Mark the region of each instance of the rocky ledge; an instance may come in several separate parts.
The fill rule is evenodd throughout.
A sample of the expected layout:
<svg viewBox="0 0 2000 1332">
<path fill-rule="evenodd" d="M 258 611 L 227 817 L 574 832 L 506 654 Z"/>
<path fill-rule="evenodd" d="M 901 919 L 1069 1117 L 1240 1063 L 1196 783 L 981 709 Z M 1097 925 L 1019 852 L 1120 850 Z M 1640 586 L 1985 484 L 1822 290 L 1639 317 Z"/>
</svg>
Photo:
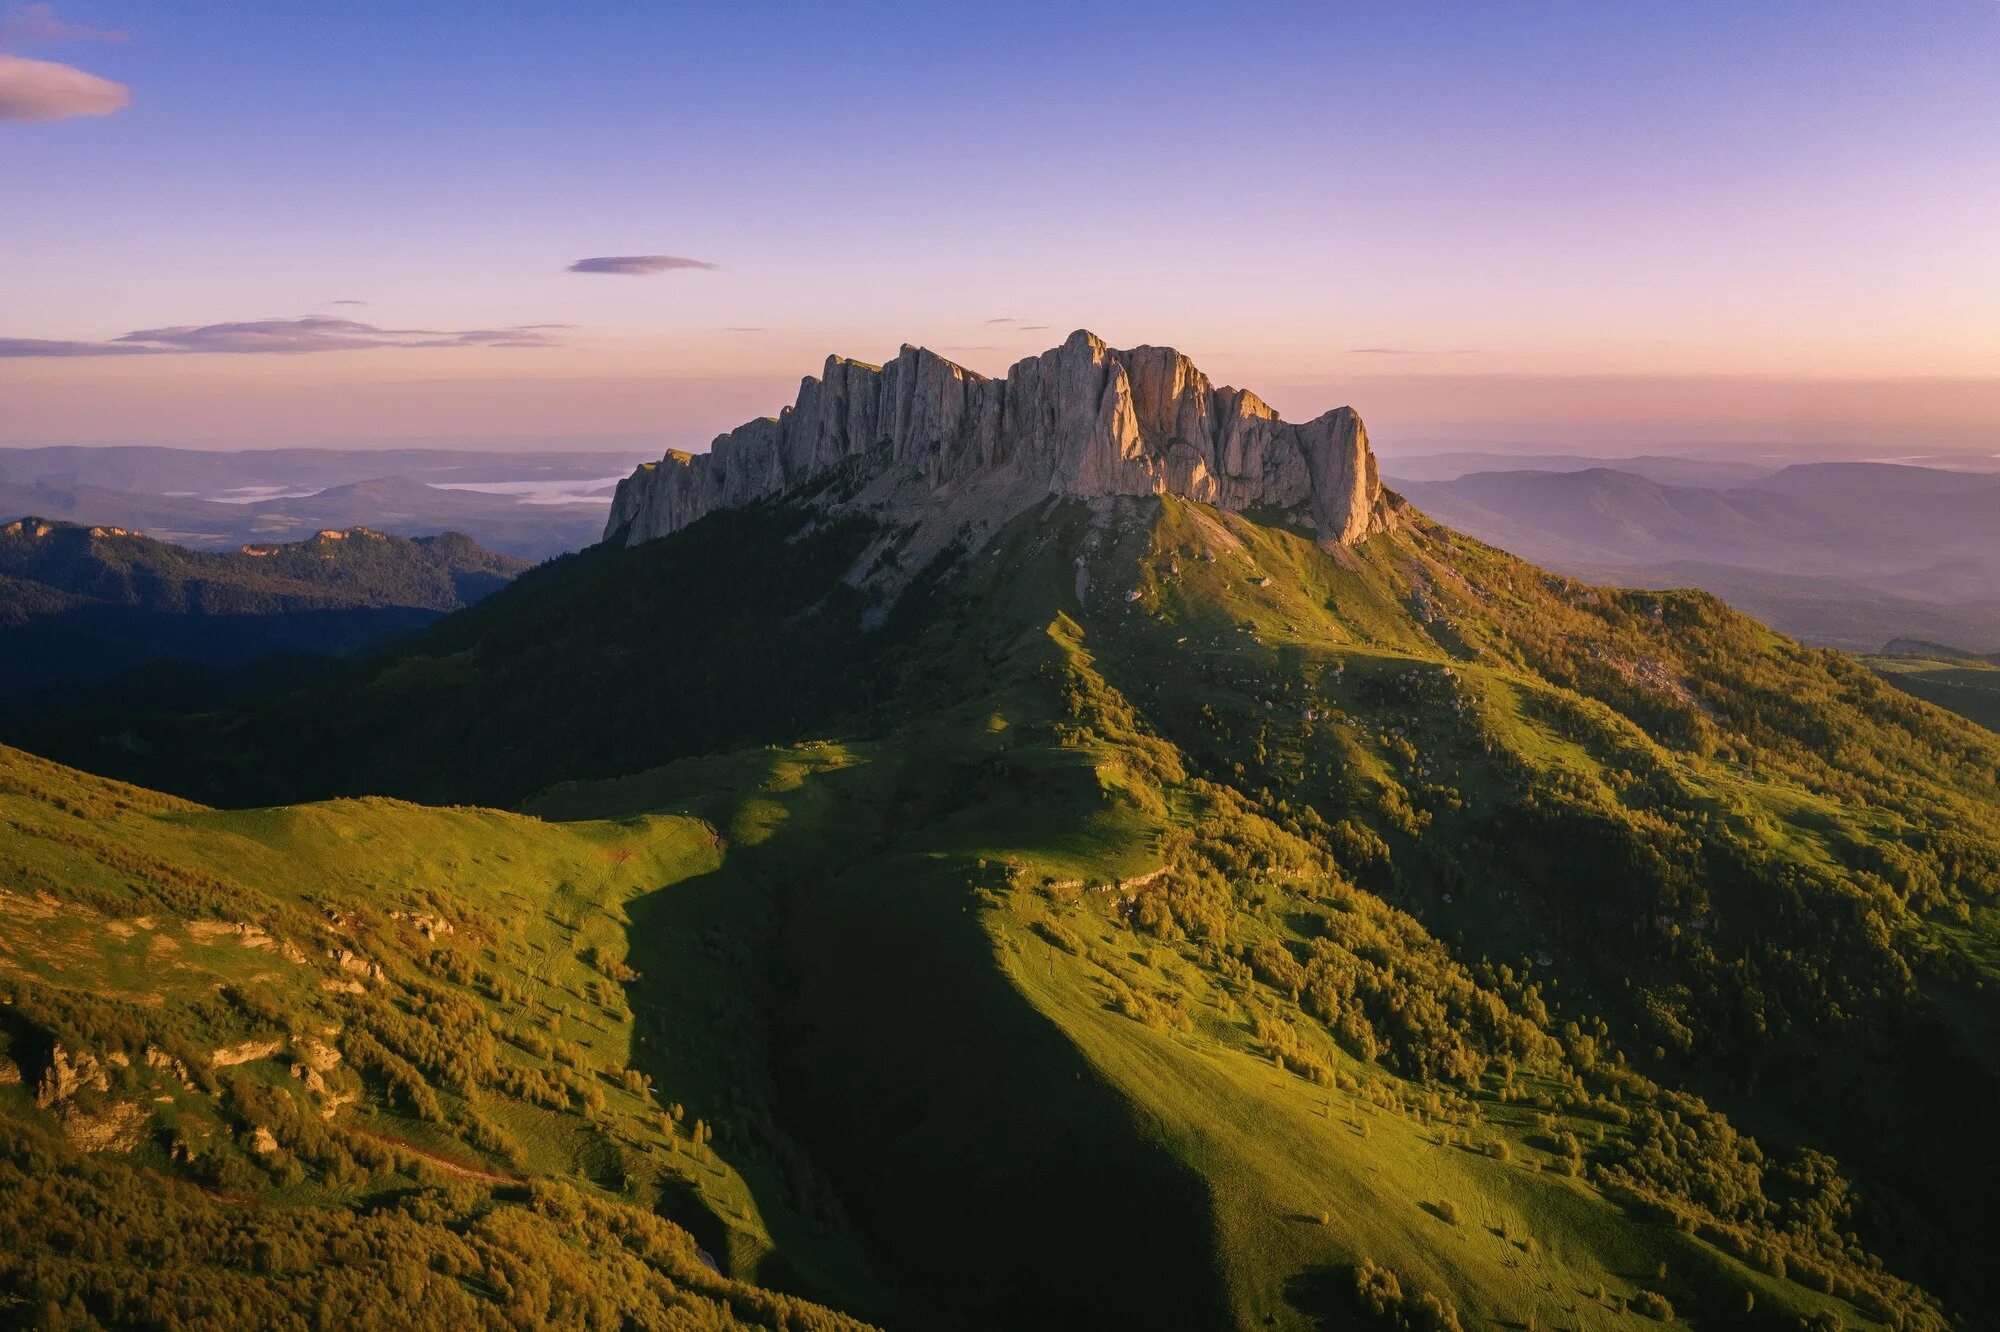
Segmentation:
<svg viewBox="0 0 2000 1332">
<path fill-rule="evenodd" d="M 719 436 L 706 455 L 674 451 L 619 483 L 604 538 L 612 544 L 633 544 L 675 532 L 717 509 L 747 504 L 813 483 L 858 456 L 866 489 L 905 504 L 978 490 L 1017 510 L 1048 496 L 1100 497 L 1170 494 L 1232 510 L 1268 509 L 1308 526 L 1327 545 L 1352 545 L 1384 527 L 1389 516 L 1362 421 L 1345 406 L 1303 423 L 1287 423 L 1251 392 L 1214 385 L 1188 358 L 1169 348 L 1114 349 L 1081 329 L 1059 347 L 1016 363 L 1002 381 L 975 374 L 927 350 L 907 345 L 884 367 L 830 356 L 820 377 L 804 378 L 795 405 Z"/>
</svg>

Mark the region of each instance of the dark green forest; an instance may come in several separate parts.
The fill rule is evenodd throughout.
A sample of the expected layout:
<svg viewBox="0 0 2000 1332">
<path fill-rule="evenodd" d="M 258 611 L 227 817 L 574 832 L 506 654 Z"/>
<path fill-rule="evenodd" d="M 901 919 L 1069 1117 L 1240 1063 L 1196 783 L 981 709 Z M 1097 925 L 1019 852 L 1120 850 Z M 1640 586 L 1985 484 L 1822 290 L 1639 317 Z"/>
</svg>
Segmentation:
<svg viewBox="0 0 2000 1332">
<path fill-rule="evenodd" d="M 85 526 L 29 517 L 0 525 L 0 707 L 17 717 L 94 707 L 100 699 L 165 706 L 194 697 L 224 698 L 249 692 L 263 674 L 279 685 L 310 674 L 301 658 L 346 653 L 430 623 L 495 591 L 529 566 L 527 561 L 485 550 L 457 532 L 410 539 L 353 527 L 290 544 L 253 544 L 233 553 L 198 551 L 117 528 Z"/>
</svg>

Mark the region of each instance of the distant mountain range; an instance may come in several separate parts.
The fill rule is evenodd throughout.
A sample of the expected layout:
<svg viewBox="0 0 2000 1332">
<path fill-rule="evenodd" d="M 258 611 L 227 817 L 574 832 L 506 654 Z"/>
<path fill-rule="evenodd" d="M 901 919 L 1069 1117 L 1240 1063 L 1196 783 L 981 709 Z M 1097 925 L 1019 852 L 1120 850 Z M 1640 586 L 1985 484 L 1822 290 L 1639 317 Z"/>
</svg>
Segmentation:
<svg viewBox="0 0 2000 1332">
<path fill-rule="evenodd" d="M 385 476 L 404 476 L 439 485 L 584 481 L 625 474 L 644 453 L 632 450 L 601 450 L 585 452 L 516 452 L 464 449 L 384 449 L 298 448 L 229 451 L 140 446 L 55 446 L 39 448 L 0 449 L 0 482 L 78 484 L 131 492 L 208 497 L 257 489 L 312 491 Z"/>
<path fill-rule="evenodd" d="M 1645 586 L 1700 585 L 1807 641 L 1865 651 L 1902 636 L 1943 640 L 1974 649 L 2000 645 L 2000 475 L 1872 463 L 1805 463 L 1729 487 L 1670 484 L 1620 465 L 1573 471 L 1491 471 L 1435 481 L 1401 481 L 1401 493 L 1442 522 L 1552 568 L 1598 581 Z"/>
<path fill-rule="evenodd" d="M 147 683 L 158 684 L 162 664 L 233 669 L 279 654 L 322 655 L 348 651 L 480 600 L 530 566 L 526 560 L 489 551 L 457 532 L 411 540 L 363 528 L 328 530 L 294 544 L 252 544 L 230 554 L 190 550 L 119 528 L 78 525 L 31 516 L 0 525 L 0 701 L 22 708 L 49 690 L 72 707 L 89 685 L 152 666 Z M 122 687 L 128 704 L 142 682 L 127 679 Z"/>
<path fill-rule="evenodd" d="M 615 479 L 635 462 L 633 453 L 523 454 L 419 450 L 275 450 L 228 453 L 178 449 L 105 447 L 0 450 L 0 521 L 31 514 L 89 525 L 113 525 L 196 548 L 228 550 L 247 542 L 299 540 L 323 529 L 361 526 L 409 537 L 461 530 L 492 550 L 542 560 L 590 543 L 601 531 Z"/>
<path fill-rule="evenodd" d="M 1477 472 L 1577 472 L 1611 467 L 1669 485 L 1722 486 L 1739 485 L 1771 475 L 1777 468 L 1756 463 L 1667 455 L 1645 455 L 1611 458 L 1565 453 L 1513 453 L 1463 450 L 1401 457 L 1383 457 L 1379 463 L 1386 481 L 1400 488 L 1412 483 L 1453 480 Z"/>
</svg>

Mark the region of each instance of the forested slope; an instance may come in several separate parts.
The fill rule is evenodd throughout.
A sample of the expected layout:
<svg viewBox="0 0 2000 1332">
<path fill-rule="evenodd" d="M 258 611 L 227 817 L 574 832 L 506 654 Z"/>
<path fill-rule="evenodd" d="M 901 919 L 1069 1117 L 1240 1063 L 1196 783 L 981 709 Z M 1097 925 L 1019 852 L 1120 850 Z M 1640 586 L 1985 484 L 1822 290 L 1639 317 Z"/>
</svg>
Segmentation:
<svg viewBox="0 0 2000 1332">
<path fill-rule="evenodd" d="M 868 591 L 839 579 L 883 534 L 779 507 L 723 514 L 629 552 L 593 552 L 548 568 L 342 679 L 237 717 L 187 719 L 183 782 L 511 801 L 543 821 L 348 803 L 167 821 L 305 820 L 389 811 L 605 842 L 619 887 L 576 916 L 577 872 L 537 850 L 493 866 L 496 899 L 462 872 L 368 879 L 397 908 L 454 920 L 493 1033 L 497 1079 L 399 1051 L 407 1089 L 504 1176 L 505 1142 L 538 1088 L 599 1114 L 532 1039 L 508 967 L 576 967 L 608 1030 L 617 1087 L 601 1088 L 626 1155 L 584 1184 L 690 1225 L 730 1272 L 896 1326 L 1612 1326 L 1636 1314 L 1695 1325 L 1941 1327 L 1979 1321 L 1993 1299 L 1983 1198 L 2000 1182 L 1985 1129 L 1999 1025 L 2000 742 L 1839 655 L 1800 648 L 1702 594 L 1603 591 L 1538 570 L 1402 511 L 1394 531 L 1329 554 L 1303 534 L 1173 499 L 1049 503 L 911 582 L 878 629 Z M 622 1068 L 696 1120 L 725 1175 L 707 1192 Z M 349 746 L 317 747 L 315 709 L 339 707 Z M 450 903 L 504 901 L 511 915 L 449 915 Z"/>
</svg>

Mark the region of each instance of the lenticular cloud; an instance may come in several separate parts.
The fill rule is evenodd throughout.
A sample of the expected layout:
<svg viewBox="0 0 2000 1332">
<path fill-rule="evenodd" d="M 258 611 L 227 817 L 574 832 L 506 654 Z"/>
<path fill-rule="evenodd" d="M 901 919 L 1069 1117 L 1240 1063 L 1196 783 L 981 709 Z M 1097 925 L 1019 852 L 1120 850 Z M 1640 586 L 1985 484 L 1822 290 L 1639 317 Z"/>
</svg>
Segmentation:
<svg viewBox="0 0 2000 1332">
<path fill-rule="evenodd" d="M 0 358 L 39 358 L 189 353 L 270 354 L 290 355 L 387 348 L 543 348 L 559 345 L 555 334 L 570 327 L 564 324 L 532 324 L 483 329 L 389 329 L 341 318 L 311 316 L 297 319 L 271 319 L 138 330 L 101 342 L 13 338 L 0 338 Z"/>
<path fill-rule="evenodd" d="M 568 271 L 578 273 L 642 276 L 678 270 L 714 270 L 717 266 L 709 262 L 671 255 L 639 255 L 635 256 L 609 256 L 580 259 L 570 264 Z"/>
</svg>

